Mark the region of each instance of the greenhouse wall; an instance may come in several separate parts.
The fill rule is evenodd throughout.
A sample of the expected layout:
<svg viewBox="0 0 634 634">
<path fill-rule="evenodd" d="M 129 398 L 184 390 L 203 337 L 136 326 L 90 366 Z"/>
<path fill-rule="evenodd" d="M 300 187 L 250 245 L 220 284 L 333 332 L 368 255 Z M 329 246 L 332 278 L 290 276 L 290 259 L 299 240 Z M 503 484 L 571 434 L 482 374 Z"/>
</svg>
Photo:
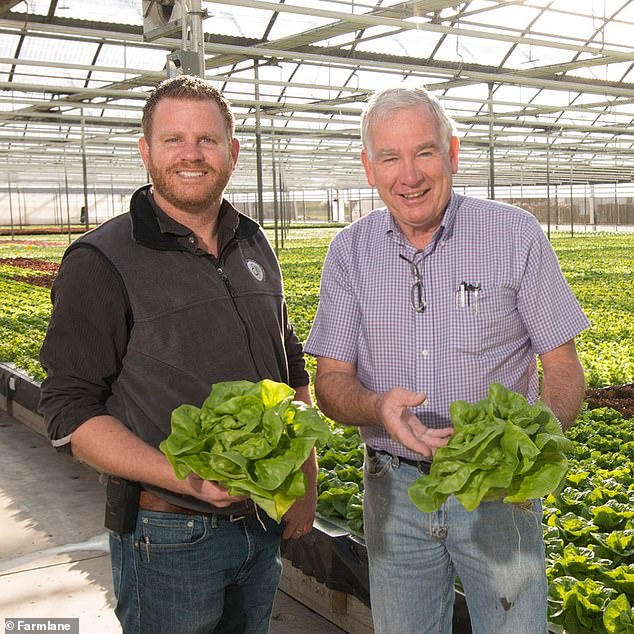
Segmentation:
<svg viewBox="0 0 634 634">
<path fill-rule="evenodd" d="M 23 186 L 0 190 L 0 226 L 5 230 L 27 230 L 31 227 L 54 227 L 62 231 L 67 227 L 81 225 L 92 226 L 121 213 L 127 211 L 132 190 L 118 190 L 114 188 L 93 188 L 85 192 L 80 188 L 45 190 Z M 542 224 L 562 229 L 572 226 L 619 229 L 634 227 L 634 189 L 631 185 L 609 186 L 540 188 L 504 187 L 496 192 L 496 200 L 522 207 L 536 216 Z M 373 189 L 360 189 L 349 190 L 317 190 L 305 191 L 285 190 L 277 193 L 265 192 L 262 197 L 263 217 L 267 224 L 277 221 L 285 224 L 351 222 L 383 204 Z M 239 209 L 251 217 L 259 219 L 257 192 L 228 192 L 226 197 Z M 457 192 L 478 197 L 489 197 L 486 187 L 456 187 Z M 88 214 L 82 213 L 85 206 Z"/>
</svg>

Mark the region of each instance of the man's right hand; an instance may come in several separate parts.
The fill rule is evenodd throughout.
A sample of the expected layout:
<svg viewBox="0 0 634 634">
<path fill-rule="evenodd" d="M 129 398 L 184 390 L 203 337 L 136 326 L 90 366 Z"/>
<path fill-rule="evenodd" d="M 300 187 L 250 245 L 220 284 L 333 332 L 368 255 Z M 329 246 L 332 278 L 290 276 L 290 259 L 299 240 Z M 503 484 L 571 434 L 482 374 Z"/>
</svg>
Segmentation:
<svg viewBox="0 0 634 634">
<path fill-rule="evenodd" d="M 193 474 L 182 480 L 176 477 L 174 470 L 163 453 L 142 440 L 115 418 L 110 416 L 96 416 L 85 422 L 72 433 L 71 444 L 74 457 L 105 473 L 115 474 L 130 480 L 149 484 L 178 493 L 192 496 L 218 507 L 225 507 L 244 500 L 249 496 L 233 496 L 216 482 L 204 480 Z"/>
<path fill-rule="evenodd" d="M 232 504 L 246 500 L 248 496 L 232 496 L 227 489 L 220 486 L 217 482 L 205 480 L 195 474 L 190 473 L 185 480 L 191 488 L 190 495 L 220 508 L 226 507 Z"/>
<path fill-rule="evenodd" d="M 413 392 L 400 388 L 395 388 L 387 392 L 377 395 L 375 407 L 377 419 L 392 439 L 415 452 L 428 458 L 432 457 L 438 447 L 446 445 L 453 431 L 452 427 L 437 429 L 427 427 L 410 409 L 422 405 L 426 399 L 425 394 Z"/>
</svg>

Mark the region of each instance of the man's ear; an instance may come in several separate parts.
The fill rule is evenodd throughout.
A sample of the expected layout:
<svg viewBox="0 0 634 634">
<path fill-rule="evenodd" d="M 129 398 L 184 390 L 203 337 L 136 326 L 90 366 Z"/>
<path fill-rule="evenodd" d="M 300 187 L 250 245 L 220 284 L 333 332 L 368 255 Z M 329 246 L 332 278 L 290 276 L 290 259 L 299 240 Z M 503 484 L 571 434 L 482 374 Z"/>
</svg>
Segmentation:
<svg viewBox="0 0 634 634">
<path fill-rule="evenodd" d="M 237 138 L 233 138 L 231 142 L 231 154 L 233 161 L 233 168 L 235 169 L 237 165 L 240 148 L 240 144 Z"/>
<path fill-rule="evenodd" d="M 374 177 L 372 164 L 370 159 L 366 148 L 363 148 L 361 155 L 361 159 L 366 175 L 367 180 L 369 185 L 373 187 L 375 186 L 375 181 Z"/>
<path fill-rule="evenodd" d="M 138 140 L 138 147 L 140 155 L 145 166 L 146 170 L 149 162 L 149 156 L 150 150 L 149 145 L 146 141 L 144 136 L 141 136 Z"/>
<path fill-rule="evenodd" d="M 458 172 L 459 162 L 459 156 L 460 142 L 459 137 L 453 136 L 450 141 L 449 152 L 449 156 L 452 168 L 452 174 L 456 174 Z"/>
</svg>

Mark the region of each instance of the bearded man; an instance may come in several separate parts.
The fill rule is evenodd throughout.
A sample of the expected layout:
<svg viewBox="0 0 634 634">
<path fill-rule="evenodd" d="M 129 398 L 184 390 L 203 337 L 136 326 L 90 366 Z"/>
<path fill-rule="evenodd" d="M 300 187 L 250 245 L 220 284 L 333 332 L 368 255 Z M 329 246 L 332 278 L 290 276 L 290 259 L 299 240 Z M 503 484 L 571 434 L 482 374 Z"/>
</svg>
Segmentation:
<svg viewBox="0 0 634 634">
<path fill-rule="evenodd" d="M 191 475 L 180 481 L 157 445 L 169 435 L 172 410 L 184 403 L 200 406 L 215 382 L 238 380 L 258 381 L 266 378 L 287 383 L 296 390 L 296 399 L 311 402 L 302 348 L 288 320 L 279 264 L 259 224 L 239 212 L 222 196 L 238 160 L 239 142 L 234 136 L 234 117 L 223 94 L 197 77 L 182 76 L 159 83 L 144 105 L 139 152 L 152 181 L 132 194 L 129 213 L 118 216 L 76 240 L 65 254 L 52 290 L 53 312 L 39 359 L 47 372 L 40 404 L 53 445 L 110 476 L 107 513 L 117 614 L 125 634 L 267 633 L 281 569 L 280 538 L 297 538 L 312 528 L 316 498 L 316 463 L 314 455 L 303 465 L 308 485 L 306 496 L 291 507 L 280 526 L 258 511 L 250 498 L 232 496 L 223 486 Z"/>
</svg>

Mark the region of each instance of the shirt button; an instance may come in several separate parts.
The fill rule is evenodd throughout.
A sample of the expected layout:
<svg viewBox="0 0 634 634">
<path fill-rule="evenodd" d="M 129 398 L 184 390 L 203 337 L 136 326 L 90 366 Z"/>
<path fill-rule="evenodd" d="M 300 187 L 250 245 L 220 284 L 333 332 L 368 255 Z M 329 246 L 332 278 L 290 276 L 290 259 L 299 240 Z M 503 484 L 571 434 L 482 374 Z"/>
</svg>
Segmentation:
<svg viewBox="0 0 634 634">
<path fill-rule="evenodd" d="M 196 243 L 197 242 L 195 237 L 191 236 L 189 237 L 188 238 L 188 243 L 191 245 L 195 245 Z"/>
<path fill-rule="evenodd" d="M 429 353 L 429 351 L 425 349 L 423 349 L 420 354 L 424 358 L 428 357 Z"/>
</svg>

